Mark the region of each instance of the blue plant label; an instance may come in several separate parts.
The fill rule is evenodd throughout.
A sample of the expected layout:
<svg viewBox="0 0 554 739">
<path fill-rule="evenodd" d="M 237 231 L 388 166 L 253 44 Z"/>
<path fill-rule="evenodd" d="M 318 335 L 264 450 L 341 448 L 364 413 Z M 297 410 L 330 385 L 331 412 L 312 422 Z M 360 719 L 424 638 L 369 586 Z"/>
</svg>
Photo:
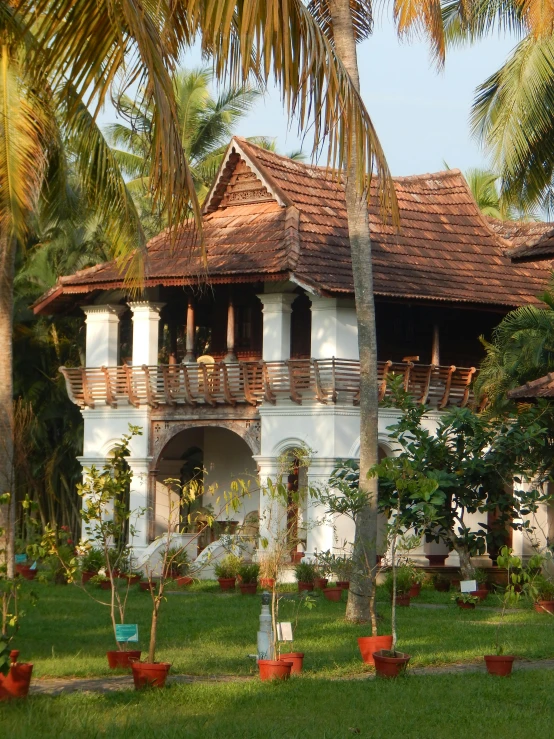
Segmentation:
<svg viewBox="0 0 554 739">
<path fill-rule="evenodd" d="M 127 642 L 138 642 L 138 624 L 116 624 L 115 631 L 116 641 L 120 643 Z"/>
<path fill-rule="evenodd" d="M 16 554 L 15 557 L 15 563 L 19 565 L 25 564 L 27 560 L 27 555 L 25 554 Z"/>
</svg>

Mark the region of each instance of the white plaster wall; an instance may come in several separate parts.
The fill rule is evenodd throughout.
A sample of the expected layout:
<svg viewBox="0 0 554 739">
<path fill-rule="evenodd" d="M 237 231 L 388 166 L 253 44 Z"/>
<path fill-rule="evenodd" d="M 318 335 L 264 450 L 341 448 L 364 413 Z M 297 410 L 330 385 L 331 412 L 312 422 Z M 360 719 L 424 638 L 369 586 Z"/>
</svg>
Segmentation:
<svg viewBox="0 0 554 739">
<path fill-rule="evenodd" d="M 347 359 L 359 359 L 357 323 L 354 301 L 339 299 L 310 296 L 312 304 L 311 311 L 312 318 L 311 341 L 311 357 L 318 359 L 328 359 L 332 357 Z"/>
<path fill-rule="evenodd" d="M 82 411 L 84 423 L 83 458 L 92 457 L 108 456 L 114 446 L 124 435 L 129 433 L 129 424 L 139 426 L 142 430 L 142 435 L 134 437 L 130 443 L 131 457 L 144 458 L 148 457 L 149 441 L 149 420 L 150 414 L 148 408 L 135 408 L 131 407 L 113 408 L 105 406 L 93 409 L 87 408 Z"/>
</svg>

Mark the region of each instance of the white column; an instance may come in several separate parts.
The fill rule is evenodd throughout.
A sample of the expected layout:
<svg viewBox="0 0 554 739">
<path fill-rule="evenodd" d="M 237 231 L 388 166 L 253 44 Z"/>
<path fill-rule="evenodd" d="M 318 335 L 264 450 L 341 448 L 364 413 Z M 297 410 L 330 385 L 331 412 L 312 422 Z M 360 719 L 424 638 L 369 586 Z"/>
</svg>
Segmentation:
<svg viewBox="0 0 554 739">
<path fill-rule="evenodd" d="M 344 359 L 359 359 L 356 311 L 353 301 L 321 297 L 310 295 L 311 307 L 311 356 L 316 359 L 326 359 L 334 357 Z"/>
<path fill-rule="evenodd" d="M 83 484 L 86 484 L 88 479 L 88 475 L 86 471 L 93 467 L 100 471 L 102 470 L 106 462 L 106 457 L 79 456 L 77 459 L 80 463 L 82 467 L 82 476 Z M 87 524 L 83 521 L 81 524 L 81 538 L 85 541 L 90 539 L 91 529 L 91 524 Z M 83 505 L 85 502 L 87 496 L 83 496 Z"/>
<path fill-rule="evenodd" d="M 132 312 L 133 328 L 133 338 L 132 361 L 133 366 L 139 366 L 143 365 L 152 366 L 158 364 L 158 356 L 159 348 L 158 344 L 160 311 L 164 304 L 145 301 L 129 303 L 129 306 Z"/>
<path fill-rule="evenodd" d="M 307 531 L 306 551 L 305 557 L 308 561 L 317 553 L 334 550 L 334 528 L 331 515 L 327 513 L 324 505 L 312 498 L 308 497 L 305 526 Z M 336 463 L 335 458 L 312 458 L 307 471 L 308 489 L 308 495 L 311 488 L 318 489 L 328 487 L 328 482 Z"/>
<path fill-rule="evenodd" d="M 148 498 L 149 478 L 149 468 L 152 457 L 142 458 L 135 458 L 129 457 L 127 461 L 131 470 L 132 474 L 130 489 L 130 502 L 129 506 L 130 514 L 130 525 L 134 530 L 134 536 L 129 536 L 129 544 L 133 549 L 135 555 L 145 549 L 148 545 L 149 502 Z"/>
<path fill-rule="evenodd" d="M 126 306 L 110 305 L 85 306 L 82 309 L 86 316 L 86 358 L 85 362 L 87 367 L 117 366 L 118 362 L 119 338 L 119 323 L 121 314 L 126 310 Z"/>
<path fill-rule="evenodd" d="M 277 361 L 290 359 L 291 323 L 292 304 L 297 295 L 289 293 L 268 293 L 257 295 L 263 305 L 263 360 L 268 361 Z"/>
<path fill-rule="evenodd" d="M 272 485 L 276 485 L 282 472 L 279 467 L 279 461 L 276 457 L 271 457 L 253 456 L 258 466 L 258 478 L 260 483 L 259 502 L 259 532 L 260 540 L 259 551 L 263 553 L 264 548 L 260 542 L 264 539 L 268 540 L 269 544 L 266 550 L 270 550 L 281 523 L 282 512 L 281 507 L 276 500 L 272 498 L 268 491 L 269 490 L 268 479 Z"/>
</svg>

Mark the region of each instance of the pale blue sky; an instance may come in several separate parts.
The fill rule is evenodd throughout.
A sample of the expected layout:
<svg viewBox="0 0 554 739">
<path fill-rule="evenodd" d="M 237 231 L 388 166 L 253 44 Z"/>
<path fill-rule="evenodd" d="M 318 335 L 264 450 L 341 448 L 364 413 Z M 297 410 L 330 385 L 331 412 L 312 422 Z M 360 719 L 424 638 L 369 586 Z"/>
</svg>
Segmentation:
<svg viewBox="0 0 554 739">
<path fill-rule="evenodd" d="M 419 41 L 398 41 L 391 23 L 378 23 L 372 37 L 359 46 L 359 59 L 363 98 L 375 125 L 393 174 L 406 175 L 436 171 L 444 168 L 443 162 L 463 170 L 473 166 L 484 166 L 486 159 L 477 142 L 471 138 L 468 120 L 475 89 L 486 77 L 499 68 L 517 41 L 513 38 L 494 36 L 477 45 L 448 52 L 445 69 L 440 72 L 432 65 L 427 45 Z M 277 138 L 278 151 L 285 153 L 298 148 L 300 139 L 295 121 L 289 126 L 276 90 L 268 93 L 242 122 L 236 132 L 242 136 L 263 135 Z M 200 59 L 196 51 L 183 60 L 183 66 L 198 66 Z M 113 111 L 107 110 L 101 115 L 101 124 L 113 118 Z M 303 149 L 310 151 L 309 135 Z"/>
</svg>

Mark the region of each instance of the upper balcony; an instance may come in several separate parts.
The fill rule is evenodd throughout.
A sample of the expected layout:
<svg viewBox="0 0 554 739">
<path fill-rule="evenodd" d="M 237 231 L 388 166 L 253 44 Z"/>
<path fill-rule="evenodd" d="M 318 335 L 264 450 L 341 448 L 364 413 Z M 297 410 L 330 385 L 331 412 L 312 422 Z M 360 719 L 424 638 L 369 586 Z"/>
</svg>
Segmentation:
<svg viewBox="0 0 554 739">
<path fill-rule="evenodd" d="M 359 401 L 359 360 L 329 358 L 301 360 L 226 362 L 131 366 L 127 365 L 95 368 L 59 368 L 65 379 L 68 393 L 73 402 L 83 408 L 93 408 L 106 405 L 111 407 L 132 406 L 234 406 L 238 404 L 249 404 L 255 406 L 265 403 L 275 404 L 287 399 L 301 405 L 303 402 L 327 404 L 341 403 L 357 405 Z M 431 409 L 443 409 L 449 406 L 463 407 L 473 402 L 471 383 L 476 374 L 476 369 L 418 364 L 408 361 L 399 363 L 378 362 L 379 399 L 383 400 L 389 392 L 387 382 L 393 374 L 402 376 L 405 390 L 418 402 L 427 405 Z"/>
</svg>

